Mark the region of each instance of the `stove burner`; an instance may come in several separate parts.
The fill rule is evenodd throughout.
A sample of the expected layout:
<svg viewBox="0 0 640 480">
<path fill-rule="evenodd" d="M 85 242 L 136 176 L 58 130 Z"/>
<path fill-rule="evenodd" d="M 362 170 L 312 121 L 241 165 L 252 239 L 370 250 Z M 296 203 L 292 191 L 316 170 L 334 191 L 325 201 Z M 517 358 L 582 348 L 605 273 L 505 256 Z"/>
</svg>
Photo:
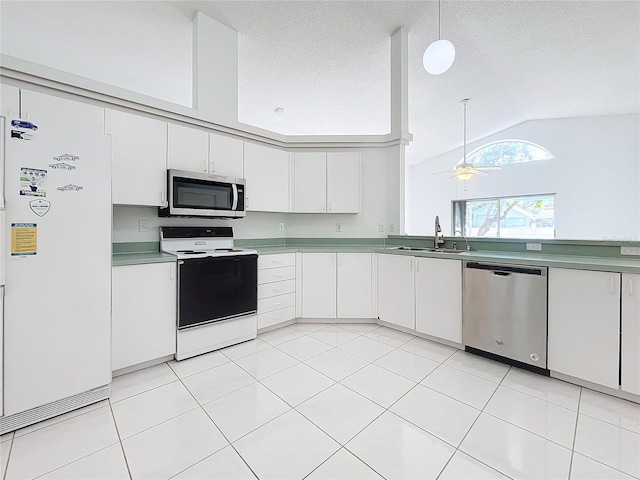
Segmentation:
<svg viewBox="0 0 640 480">
<path fill-rule="evenodd" d="M 243 250 L 231 248 L 216 248 L 215 251 L 218 252 L 239 252 Z"/>
</svg>

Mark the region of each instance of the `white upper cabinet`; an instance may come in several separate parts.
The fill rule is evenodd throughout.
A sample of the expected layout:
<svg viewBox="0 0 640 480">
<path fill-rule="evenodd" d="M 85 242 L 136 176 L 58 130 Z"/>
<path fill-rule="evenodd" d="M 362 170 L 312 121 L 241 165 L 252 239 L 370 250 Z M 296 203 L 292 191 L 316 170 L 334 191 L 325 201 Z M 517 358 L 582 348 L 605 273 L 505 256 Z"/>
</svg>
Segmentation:
<svg viewBox="0 0 640 480">
<path fill-rule="evenodd" d="M 636 395 L 640 395 L 640 274 L 622 274 L 622 340 L 621 363 L 622 378 L 621 389 Z"/>
<path fill-rule="evenodd" d="M 168 168 L 196 172 L 208 173 L 209 169 L 209 133 L 203 130 L 169 123 L 168 127 L 167 158 Z"/>
<path fill-rule="evenodd" d="M 336 318 L 336 253 L 302 253 L 302 314 L 303 318 Z"/>
<path fill-rule="evenodd" d="M 620 322 L 620 273 L 586 271 L 556 268 L 549 268 L 548 309 L 548 366 L 550 370 L 598 384 L 617 389 L 619 384 Z"/>
<path fill-rule="evenodd" d="M 337 318 L 372 318 L 372 253 L 337 253 Z"/>
<path fill-rule="evenodd" d="M 410 256 L 387 254 L 378 254 L 378 318 L 383 321 L 409 329 L 415 329 L 414 268 L 414 257 Z"/>
<path fill-rule="evenodd" d="M 251 211 L 284 212 L 290 211 L 289 164 L 289 153 L 275 148 L 244 142 L 244 177 L 246 181 L 246 210 Z"/>
<path fill-rule="evenodd" d="M 327 175 L 326 164 L 326 153 L 320 152 L 294 153 L 294 211 L 300 213 L 319 213 L 326 212 L 326 197 L 327 193 L 326 188 Z"/>
<path fill-rule="evenodd" d="M 0 116 L 6 116 L 7 125 L 10 125 L 11 119 L 18 119 L 19 109 L 19 88 L 7 85 L 0 85 Z"/>
<path fill-rule="evenodd" d="M 105 109 L 105 133 L 112 136 L 112 204 L 130 205 L 165 206 L 166 202 L 167 172 L 167 123 L 141 116 L 114 110 Z"/>
<path fill-rule="evenodd" d="M 346 153 L 327 153 L 327 212 L 332 213 L 360 213 L 361 184 L 360 155 L 358 152 L 348 152 Z"/>
<path fill-rule="evenodd" d="M 462 270 L 461 261 L 457 260 L 429 258 L 416 258 L 415 286 L 416 294 L 416 330 L 421 333 L 458 343 L 462 343 Z"/>
<path fill-rule="evenodd" d="M 239 139 L 222 135 L 211 133 L 209 137 L 209 173 L 217 175 L 227 176 L 231 177 L 244 178 L 243 154 L 244 150 L 244 142 Z"/>
<path fill-rule="evenodd" d="M 294 175 L 294 192 L 293 211 L 297 213 L 360 213 L 360 154 L 356 152 L 338 153 L 310 152 L 294 153 L 293 171 Z"/>
</svg>

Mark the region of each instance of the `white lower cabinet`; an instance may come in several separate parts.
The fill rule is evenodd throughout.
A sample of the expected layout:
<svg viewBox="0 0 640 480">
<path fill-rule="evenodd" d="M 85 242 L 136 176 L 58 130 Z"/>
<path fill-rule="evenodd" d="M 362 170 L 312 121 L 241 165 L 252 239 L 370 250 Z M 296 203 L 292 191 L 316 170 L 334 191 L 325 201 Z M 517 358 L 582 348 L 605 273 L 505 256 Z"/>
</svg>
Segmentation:
<svg viewBox="0 0 640 480">
<path fill-rule="evenodd" d="M 435 337 L 462 344 L 462 265 L 460 260 L 455 260 L 431 258 L 416 258 L 415 279 L 416 331 Z"/>
<path fill-rule="evenodd" d="M 118 370 L 175 354 L 176 348 L 176 267 L 174 262 L 137 265 L 117 266 L 112 267 L 112 371 Z"/>
<path fill-rule="evenodd" d="M 372 253 L 337 253 L 337 279 L 336 310 L 337 318 L 372 318 Z"/>
<path fill-rule="evenodd" d="M 336 318 L 337 285 L 336 268 L 336 253 L 302 253 L 302 318 Z"/>
<path fill-rule="evenodd" d="M 372 253 L 302 253 L 302 318 L 372 318 Z"/>
<path fill-rule="evenodd" d="M 622 286 L 621 290 L 622 298 L 622 335 L 621 358 L 621 390 L 640 396 L 640 274 L 622 274 Z"/>
<path fill-rule="evenodd" d="M 548 309 L 548 368 L 552 371 L 575 377 L 604 386 L 617 389 L 619 385 L 620 324 L 620 285 L 621 275 L 616 273 L 554 268 L 549 268 Z"/>
<path fill-rule="evenodd" d="M 385 322 L 410 329 L 415 329 L 414 266 L 414 257 L 402 255 L 384 254 L 378 254 L 378 318 Z"/>
<path fill-rule="evenodd" d="M 260 255 L 258 259 L 258 329 L 269 327 L 295 318 L 295 294 L 296 290 L 295 271 L 295 253 L 290 253 L 278 254 Z"/>
</svg>

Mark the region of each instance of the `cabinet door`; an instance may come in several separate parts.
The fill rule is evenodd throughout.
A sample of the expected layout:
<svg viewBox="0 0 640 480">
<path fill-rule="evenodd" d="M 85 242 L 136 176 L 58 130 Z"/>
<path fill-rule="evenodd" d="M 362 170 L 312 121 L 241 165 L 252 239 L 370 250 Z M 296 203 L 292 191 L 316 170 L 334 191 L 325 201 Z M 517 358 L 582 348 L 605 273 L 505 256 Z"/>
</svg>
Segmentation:
<svg viewBox="0 0 640 480">
<path fill-rule="evenodd" d="M 410 256 L 381 254 L 378 257 L 378 318 L 383 321 L 410 329 L 415 329 L 414 271 L 414 257 Z"/>
<path fill-rule="evenodd" d="M 120 266 L 113 267 L 112 278 L 112 370 L 117 370 L 174 354 L 176 350 L 176 283 L 174 263 L 157 263 L 153 264 Z"/>
<path fill-rule="evenodd" d="M 336 318 L 336 253 L 302 253 L 302 318 Z"/>
<path fill-rule="evenodd" d="M 454 342 L 462 343 L 462 274 L 461 261 L 456 260 L 429 258 L 416 258 L 415 286 L 416 298 L 416 331 Z"/>
<path fill-rule="evenodd" d="M 621 389 L 640 396 L 640 274 L 622 274 L 622 343 L 621 360 L 622 380 Z"/>
<path fill-rule="evenodd" d="M 246 181 L 246 210 L 253 211 L 289 212 L 289 153 L 273 148 L 245 142 L 244 147 L 244 173 Z"/>
<path fill-rule="evenodd" d="M 164 206 L 166 201 L 167 169 L 167 123 L 133 114 L 107 109 L 105 113 L 105 133 L 112 136 L 112 204 L 131 205 Z"/>
<path fill-rule="evenodd" d="M 203 130 L 169 123 L 168 128 L 167 153 L 167 160 L 168 168 L 196 172 L 208 172 L 209 168 L 209 133 Z"/>
<path fill-rule="evenodd" d="M 372 318 L 372 312 L 371 305 L 372 299 L 372 276 L 371 253 L 337 253 L 337 318 Z"/>
<path fill-rule="evenodd" d="M 549 268 L 548 317 L 548 368 L 553 371 L 565 374 L 612 388 L 618 388 L 620 344 L 619 340 L 620 310 L 620 273 L 615 273 Z"/>
<path fill-rule="evenodd" d="M 331 213 L 360 213 L 361 183 L 360 154 L 356 152 L 348 152 L 346 153 L 327 153 L 327 211 Z"/>
<path fill-rule="evenodd" d="M 308 153 L 295 153 L 294 160 L 294 196 L 293 211 L 299 213 L 321 213 L 326 211 L 326 153 L 314 152 Z"/>
<path fill-rule="evenodd" d="M 209 173 L 217 175 L 244 178 L 243 155 L 243 141 L 236 138 L 211 133 L 209 140 Z"/>
</svg>

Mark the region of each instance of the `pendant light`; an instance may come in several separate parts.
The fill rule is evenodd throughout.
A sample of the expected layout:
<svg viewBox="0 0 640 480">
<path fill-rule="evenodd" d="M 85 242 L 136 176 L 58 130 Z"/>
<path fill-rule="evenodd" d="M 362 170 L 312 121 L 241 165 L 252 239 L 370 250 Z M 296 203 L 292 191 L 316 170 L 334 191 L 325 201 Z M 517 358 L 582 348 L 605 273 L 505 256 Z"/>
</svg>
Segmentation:
<svg viewBox="0 0 640 480">
<path fill-rule="evenodd" d="M 423 64 L 426 71 L 431 74 L 438 75 L 447 71 L 453 64 L 455 57 L 455 48 L 451 42 L 445 39 L 441 39 L 440 28 L 440 20 L 441 0 L 438 0 L 438 40 L 431 43 L 427 48 L 423 56 Z"/>
</svg>

